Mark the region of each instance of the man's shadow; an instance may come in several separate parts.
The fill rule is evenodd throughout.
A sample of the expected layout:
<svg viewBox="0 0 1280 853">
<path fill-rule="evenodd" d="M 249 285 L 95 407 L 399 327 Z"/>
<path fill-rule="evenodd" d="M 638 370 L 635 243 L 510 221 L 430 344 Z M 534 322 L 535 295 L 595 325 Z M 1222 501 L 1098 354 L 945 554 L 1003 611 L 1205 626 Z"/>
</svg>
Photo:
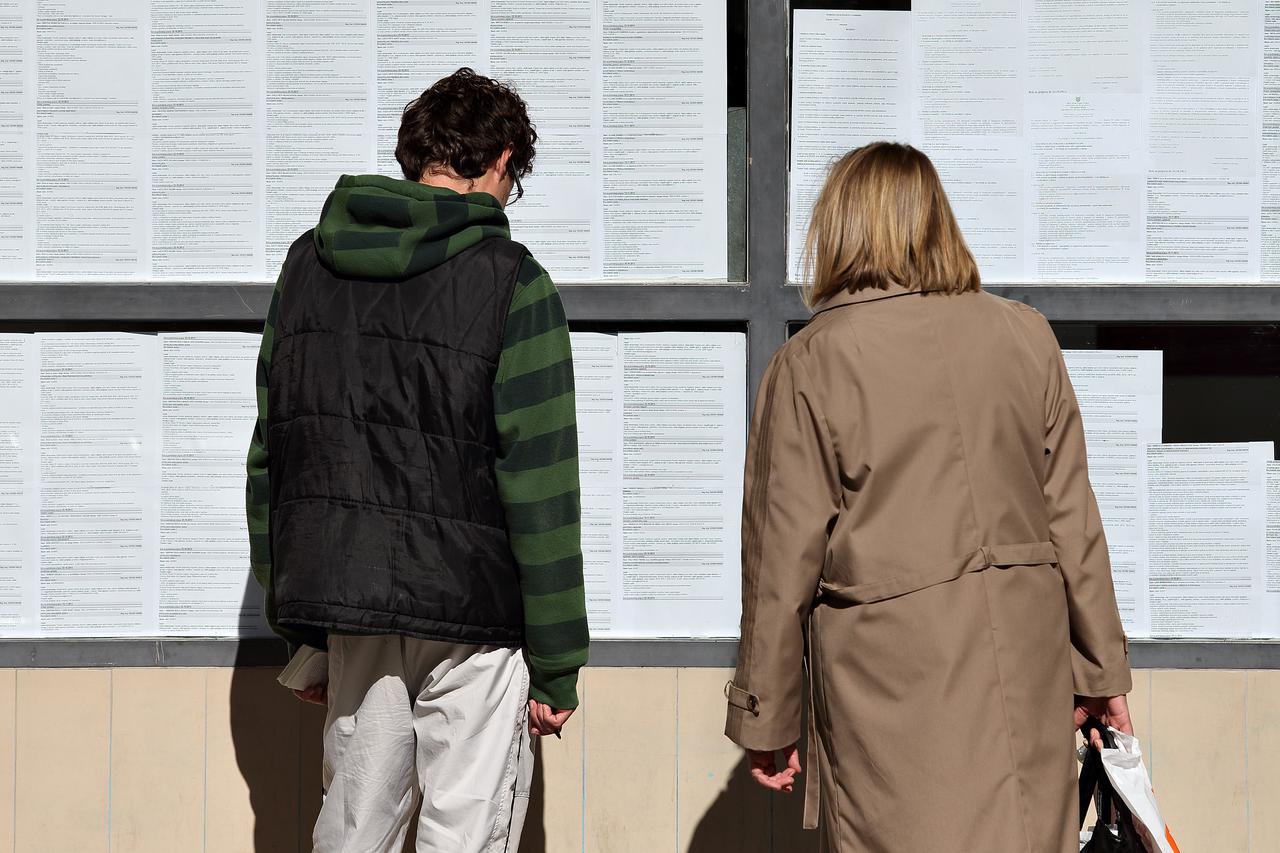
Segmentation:
<svg viewBox="0 0 1280 853">
<path fill-rule="evenodd" d="M 535 762 L 528 811 L 519 848 L 519 853 L 545 853 L 547 842 L 547 834 L 544 822 L 546 793 L 541 754 L 541 738 L 536 738 L 533 743 Z"/>
<path fill-rule="evenodd" d="M 324 709 L 301 701 L 275 680 L 288 657 L 286 644 L 275 637 L 244 637 L 239 642 L 229 690 L 230 735 L 239 772 L 247 789 L 253 816 L 253 852 L 258 853 L 306 853 L 311 850 L 311 829 L 320 806 L 320 774 Z M 255 581 L 249 577 L 244 594 L 244 608 L 260 607 L 262 595 Z"/>
</svg>

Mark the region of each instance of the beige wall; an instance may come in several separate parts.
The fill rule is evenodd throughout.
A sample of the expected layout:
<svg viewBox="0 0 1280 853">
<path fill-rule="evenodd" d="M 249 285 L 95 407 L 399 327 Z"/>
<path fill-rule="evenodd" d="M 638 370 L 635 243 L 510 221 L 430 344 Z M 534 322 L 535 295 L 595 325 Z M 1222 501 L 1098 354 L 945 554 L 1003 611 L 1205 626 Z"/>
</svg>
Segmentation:
<svg viewBox="0 0 1280 853">
<path fill-rule="evenodd" d="M 176 851 L 287 853 L 309 850 L 308 834 L 319 800 L 319 741 L 322 716 L 274 684 L 274 671 L 259 669 L 121 669 L 109 670 L 0 670 L 0 853 L 70 853 Z M 583 708 L 561 741 L 545 740 L 524 851 L 731 853 L 812 850 L 813 836 L 800 830 L 799 795 L 771 799 L 747 783 L 739 755 L 721 735 L 723 669 L 592 669 L 583 676 Z M 1280 672 L 1146 671 L 1138 673 L 1133 704 L 1158 796 L 1185 853 L 1269 853 L 1280 848 Z"/>
</svg>

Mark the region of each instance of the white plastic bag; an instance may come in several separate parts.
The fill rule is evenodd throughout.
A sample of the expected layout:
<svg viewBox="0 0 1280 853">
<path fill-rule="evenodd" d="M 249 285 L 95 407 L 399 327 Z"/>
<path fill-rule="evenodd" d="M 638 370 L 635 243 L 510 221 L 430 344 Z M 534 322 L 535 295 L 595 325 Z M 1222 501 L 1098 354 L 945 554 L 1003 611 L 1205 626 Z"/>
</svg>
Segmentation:
<svg viewBox="0 0 1280 853">
<path fill-rule="evenodd" d="M 1110 732 L 1116 743 L 1116 749 L 1104 748 L 1102 752 L 1103 767 L 1115 791 L 1129 809 L 1144 843 L 1152 853 L 1180 853 L 1159 810 L 1152 788 L 1149 775 L 1144 763 L 1138 739 L 1112 728 Z"/>
</svg>

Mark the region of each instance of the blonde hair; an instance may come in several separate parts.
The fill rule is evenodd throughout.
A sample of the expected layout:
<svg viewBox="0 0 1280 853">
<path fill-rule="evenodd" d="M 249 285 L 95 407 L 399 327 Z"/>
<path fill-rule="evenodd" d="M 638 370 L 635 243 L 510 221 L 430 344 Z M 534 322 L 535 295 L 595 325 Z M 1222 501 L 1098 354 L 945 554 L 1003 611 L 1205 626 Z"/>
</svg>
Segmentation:
<svg viewBox="0 0 1280 853">
<path fill-rule="evenodd" d="M 847 153 L 833 165 L 816 202 L 804 247 L 803 296 L 811 308 L 843 290 L 885 289 L 892 285 L 925 292 L 961 293 L 981 289 L 977 265 L 959 229 L 936 170 L 926 155 L 909 145 L 877 141 Z"/>
</svg>

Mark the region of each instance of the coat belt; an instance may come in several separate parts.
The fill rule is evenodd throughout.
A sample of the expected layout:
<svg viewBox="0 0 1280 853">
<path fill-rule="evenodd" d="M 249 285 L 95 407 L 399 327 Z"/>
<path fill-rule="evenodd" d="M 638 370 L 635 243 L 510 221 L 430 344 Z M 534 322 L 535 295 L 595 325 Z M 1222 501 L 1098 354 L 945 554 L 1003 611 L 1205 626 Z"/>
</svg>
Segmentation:
<svg viewBox="0 0 1280 853">
<path fill-rule="evenodd" d="M 1056 550 L 1051 542 L 1027 543 L 981 546 L 969 554 L 953 558 L 928 568 L 873 582 L 843 586 L 835 586 L 823 581 L 819 584 L 819 600 L 830 600 L 853 604 L 863 604 L 881 601 L 914 592 L 959 578 L 965 574 L 983 570 L 990 567 L 1049 564 L 1058 562 Z"/>
<path fill-rule="evenodd" d="M 807 631 L 805 662 L 806 666 L 808 701 L 808 711 L 806 753 L 806 771 L 803 816 L 803 829 L 817 829 L 821 803 L 819 741 L 817 734 L 817 719 L 815 711 L 815 668 L 813 664 L 813 616 L 811 612 L 805 626 Z"/>
<path fill-rule="evenodd" d="M 836 587 L 823 581 L 819 584 L 818 602 L 831 601 L 852 604 L 866 604 L 894 598 L 954 580 L 964 575 L 994 567 L 1054 564 L 1058 562 L 1056 550 L 1051 542 L 1028 543 L 982 546 L 968 554 L 925 569 L 874 582 Z M 813 614 L 811 612 L 807 621 L 806 666 L 808 681 L 808 724 L 806 756 L 808 766 L 805 784 L 804 829 L 816 829 L 820 812 L 820 746 L 817 731 Z"/>
</svg>

